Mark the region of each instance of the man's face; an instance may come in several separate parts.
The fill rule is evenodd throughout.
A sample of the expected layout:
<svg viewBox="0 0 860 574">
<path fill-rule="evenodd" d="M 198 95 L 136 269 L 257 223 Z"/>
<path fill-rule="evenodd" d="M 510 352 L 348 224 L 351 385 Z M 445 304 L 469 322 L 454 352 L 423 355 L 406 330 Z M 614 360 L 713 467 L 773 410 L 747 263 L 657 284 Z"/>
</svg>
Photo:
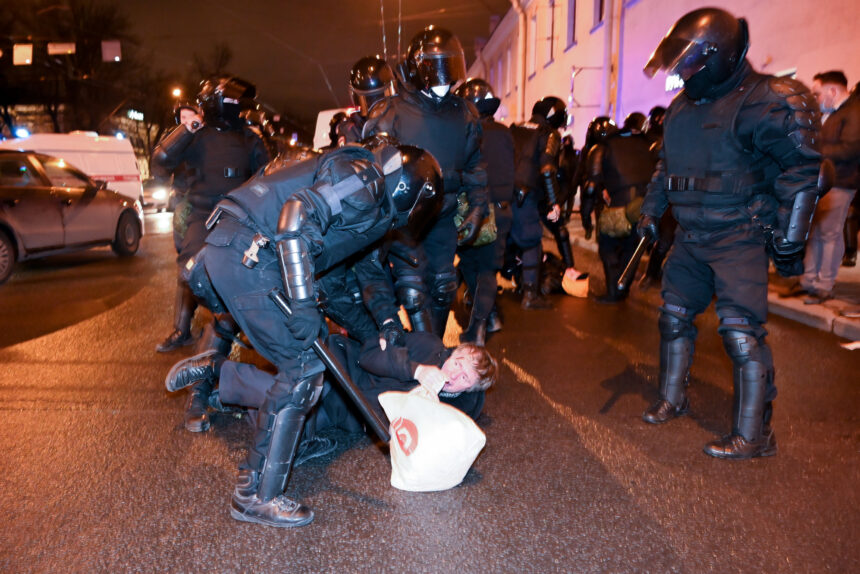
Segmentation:
<svg viewBox="0 0 860 574">
<path fill-rule="evenodd" d="M 454 393 L 466 391 L 474 386 L 481 379 L 475 368 L 475 362 L 471 352 L 467 349 L 456 349 L 443 365 L 442 370 L 448 379 L 442 390 L 448 392 Z"/>
<path fill-rule="evenodd" d="M 196 111 L 190 109 L 184 108 L 180 110 L 180 123 L 185 124 L 189 124 L 193 121 L 201 121 Z"/>
<path fill-rule="evenodd" d="M 831 113 L 835 108 L 835 102 L 837 90 L 835 84 L 823 84 L 818 80 L 814 80 L 812 84 L 811 90 L 823 113 Z"/>
</svg>

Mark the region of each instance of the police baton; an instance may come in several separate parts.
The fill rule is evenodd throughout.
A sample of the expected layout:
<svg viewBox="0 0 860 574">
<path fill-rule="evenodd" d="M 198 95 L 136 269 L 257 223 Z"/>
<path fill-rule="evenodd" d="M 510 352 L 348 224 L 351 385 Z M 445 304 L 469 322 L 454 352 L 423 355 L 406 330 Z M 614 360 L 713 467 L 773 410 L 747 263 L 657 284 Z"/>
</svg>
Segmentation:
<svg viewBox="0 0 860 574">
<path fill-rule="evenodd" d="M 621 275 L 617 283 L 617 288 L 620 292 L 626 290 L 628 285 L 632 280 L 637 270 L 642 257 L 651 243 L 651 237 L 647 234 L 640 239 L 636 249 L 630 259 L 627 265 Z"/>
<path fill-rule="evenodd" d="M 388 426 L 361 393 L 344 368 L 325 345 L 319 336 L 311 345 L 329 371 L 333 374 L 343 391 L 348 395 L 365 419 L 368 424 L 379 438 L 388 443 L 391 437 L 388 431 Z M 281 290 L 277 288 L 273 288 L 268 295 L 278 308 L 288 317 L 292 316 L 292 311 L 287 300 Z"/>
</svg>

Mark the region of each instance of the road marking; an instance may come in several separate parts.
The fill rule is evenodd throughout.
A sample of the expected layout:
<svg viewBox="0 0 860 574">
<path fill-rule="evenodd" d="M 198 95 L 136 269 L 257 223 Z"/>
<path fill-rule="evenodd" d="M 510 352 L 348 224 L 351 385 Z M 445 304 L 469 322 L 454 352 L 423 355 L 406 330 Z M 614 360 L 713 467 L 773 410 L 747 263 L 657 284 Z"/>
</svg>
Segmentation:
<svg viewBox="0 0 860 574">
<path fill-rule="evenodd" d="M 725 559 L 729 567 L 732 553 L 724 547 L 742 537 L 744 547 L 771 547 L 789 552 L 793 545 L 786 535 L 777 529 L 744 528 L 725 517 L 727 504 L 744 509 L 744 516 L 758 515 L 747 524 L 754 525 L 768 524 L 772 519 L 758 499 L 722 482 L 719 489 L 714 489 L 702 475 L 688 468 L 671 466 L 653 461 L 635 444 L 619 435 L 608 426 L 575 411 L 569 406 L 556 401 L 545 393 L 538 379 L 507 358 L 501 360 L 510 369 L 518 382 L 530 386 L 549 406 L 572 426 L 585 449 L 602 464 L 613 480 L 625 489 L 635 506 L 644 514 L 661 526 L 673 550 L 681 559 L 681 564 L 692 566 L 696 557 L 702 555 L 702 548 L 713 544 L 712 555 L 715 561 Z M 695 515 L 714 517 L 720 522 L 707 524 L 708 532 L 702 530 L 707 526 L 690 516 L 687 509 L 696 508 Z M 739 483 L 745 478 L 745 469 L 738 469 Z M 728 465 L 734 462 L 713 460 L 714 464 Z"/>
</svg>

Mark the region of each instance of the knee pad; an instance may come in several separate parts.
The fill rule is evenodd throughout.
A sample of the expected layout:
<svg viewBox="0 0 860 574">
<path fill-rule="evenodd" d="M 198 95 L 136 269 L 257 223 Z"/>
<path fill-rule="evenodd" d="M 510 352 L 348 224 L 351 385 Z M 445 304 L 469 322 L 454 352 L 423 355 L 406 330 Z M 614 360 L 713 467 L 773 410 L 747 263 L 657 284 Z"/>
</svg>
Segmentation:
<svg viewBox="0 0 860 574">
<path fill-rule="evenodd" d="M 764 365 L 768 370 L 772 369 L 772 361 L 770 351 L 766 345 L 762 345 L 753 333 L 749 331 L 733 329 L 725 329 L 721 333 L 725 350 L 734 364 L 741 366 L 751 361 Z"/>
<path fill-rule="evenodd" d="M 669 341 L 681 338 L 695 339 L 697 335 L 697 331 L 692 322 L 692 318 L 688 316 L 686 309 L 677 306 L 665 305 L 661 310 L 658 322 L 658 326 L 661 336 L 664 340 Z"/>
<path fill-rule="evenodd" d="M 446 306 L 453 302 L 458 287 L 456 271 L 444 272 L 435 275 L 431 293 L 433 298 L 434 304 L 441 306 Z"/>
<path fill-rule="evenodd" d="M 402 287 L 397 289 L 397 294 L 400 301 L 408 313 L 409 313 L 421 310 L 424 306 L 426 300 L 426 296 L 424 292 L 414 287 Z"/>
</svg>

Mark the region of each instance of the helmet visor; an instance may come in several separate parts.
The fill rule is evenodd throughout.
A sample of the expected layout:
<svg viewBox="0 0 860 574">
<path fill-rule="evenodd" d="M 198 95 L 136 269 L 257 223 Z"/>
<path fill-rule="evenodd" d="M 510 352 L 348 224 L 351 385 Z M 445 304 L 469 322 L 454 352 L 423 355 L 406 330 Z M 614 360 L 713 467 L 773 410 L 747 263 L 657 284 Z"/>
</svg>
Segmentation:
<svg viewBox="0 0 860 574">
<path fill-rule="evenodd" d="M 450 86 L 465 78 L 465 66 L 464 61 L 460 58 L 447 55 L 439 57 L 425 56 L 418 66 L 418 72 L 423 85 L 423 89 L 430 89 L 434 87 L 446 85 Z"/>
<path fill-rule="evenodd" d="M 704 68 L 707 58 L 711 55 L 707 45 L 692 41 L 673 37 L 665 37 L 660 43 L 650 58 L 644 69 L 645 74 L 652 79 L 660 69 L 671 75 L 676 74 L 685 81 Z"/>
</svg>

